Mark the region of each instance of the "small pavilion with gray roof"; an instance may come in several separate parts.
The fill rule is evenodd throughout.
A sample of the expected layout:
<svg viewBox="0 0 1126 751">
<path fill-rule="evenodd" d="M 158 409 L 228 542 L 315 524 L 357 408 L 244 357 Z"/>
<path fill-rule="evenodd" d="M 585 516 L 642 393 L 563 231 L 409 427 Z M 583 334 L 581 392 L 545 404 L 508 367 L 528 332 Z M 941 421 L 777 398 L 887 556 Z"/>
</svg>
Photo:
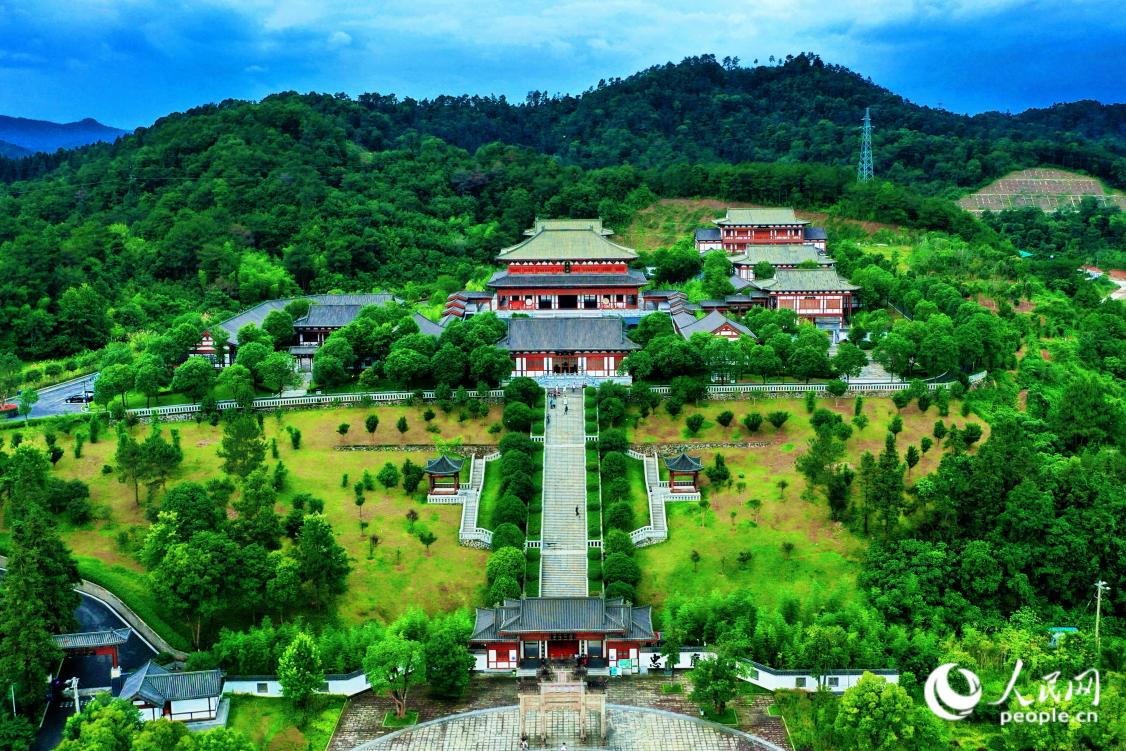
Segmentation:
<svg viewBox="0 0 1126 751">
<path fill-rule="evenodd" d="M 453 459 L 444 455 L 434 459 L 428 460 L 424 470 L 428 476 L 429 482 L 429 494 L 444 495 L 456 495 L 460 490 L 460 473 L 465 460 L 459 458 Z"/>
<path fill-rule="evenodd" d="M 665 465 L 669 475 L 669 489 L 675 491 L 684 491 L 689 489 L 693 492 L 698 491 L 699 487 L 698 478 L 703 466 L 700 458 L 691 456 L 683 452 L 676 456 L 665 458 Z"/>
</svg>

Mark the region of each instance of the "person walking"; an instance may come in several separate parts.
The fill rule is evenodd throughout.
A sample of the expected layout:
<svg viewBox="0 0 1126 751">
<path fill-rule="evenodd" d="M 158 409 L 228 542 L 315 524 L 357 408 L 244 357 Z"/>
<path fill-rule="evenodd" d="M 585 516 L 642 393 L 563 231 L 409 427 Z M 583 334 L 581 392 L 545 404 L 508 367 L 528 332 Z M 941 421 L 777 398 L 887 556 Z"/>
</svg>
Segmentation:
<svg viewBox="0 0 1126 751">
<path fill-rule="evenodd" d="M 575 514 L 577 518 L 580 515 L 579 510 L 579 506 L 576 506 L 575 509 Z"/>
</svg>

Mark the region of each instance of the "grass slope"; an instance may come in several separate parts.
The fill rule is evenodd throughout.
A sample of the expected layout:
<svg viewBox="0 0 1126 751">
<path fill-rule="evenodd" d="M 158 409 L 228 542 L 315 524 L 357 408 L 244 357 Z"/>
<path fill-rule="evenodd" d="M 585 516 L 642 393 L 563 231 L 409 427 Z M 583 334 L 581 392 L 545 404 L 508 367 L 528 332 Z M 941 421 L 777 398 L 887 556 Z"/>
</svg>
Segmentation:
<svg viewBox="0 0 1126 751">
<path fill-rule="evenodd" d="M 244 734 L 262 751 L 319 751 L 326 748 L 347 698 L 339 696 L 318 696 L 313 699 L 315 706 L 305 715 L 295 709 L 289 700 L 282 698 L 271 698 L 232 694 L 229 718 L 227 727 Z"/>
<path fill-rule="evenodd" d="M 722 453 L 732 474 L 732 485 L 716 489 L 701 476 L 708 506 L 686 503 L 668 504 L 669 541 L 638 550 L 638 561 L 643 571 L 638 600 L 648 603 L 715 590 L 748 589 L 767 607 L 790 595 L 803 600 L 816 588 L 824 592 L 839 591 L 851 597 L 860 558 L 868 543 L 845 525 L 830 520 L 827 504 L 821 492 L 811 501 L 801 497 L 806 483 L 793 465 L 814 434 L 801 399 L 766 399 L 751 401 L 721 401 L 686 407 L 677 419 L 660 410 L 646 419 L 635 416 L 629 437 L 637 443 L 681 443 L 710 466 L 716 453 Z M 871 423 L 848 440 L 845 460 L 856 466 L 863 451 L 882 451 L 887 426 L 896 411 L 890 399 L 866 398 L 863 409 Z M 901 454 L 930 432 L 938 415 L 934 406 L 923 415 L 914 404 L 900 411 L 905 426 L 897 441 Z M 739 421 L 750 411 L 766 414 L 779 410 L 789 411 L 790 418 L 780 431 L 765 422 L 756 435 L 749 435 Z M 758 448 L 690 449 L 694 443 L 747 441 L 770 441 L 771 446 Z M 936 468 L 941 454 L 933 447 L 907 477 L 908 482 Z M 839 412 L 846 421 L 852 419 L 852 399 L 821 399 L 817 405 Z M 685 416 L 698 412 L 705 416 L 705 425 L 695 437 L 683 426 Z M 737 418 L 727 429 L 715 422 L 717 413 L 731 409 Z M 737 558 L 743 550 L 752 553 L 751 563 L 741 567 Z M 944 422 L 964 425 L 968 419 L 948 416 Z M 758 510 L 747 503 L 753 498 L 761 501 Z M 701 554 L 694 566 L 691 551 Z M 983 424 L 983 442 L 988 435 L 988 425 Z M 779 480 L 788 483 L 784 490 L 779 487 Z"/>
<path fill-rule="evenodd" d="M 458 423 L 456 417 L 440 414 L 434 421 L 441 433 L 426 433 L 420 410 L 406 405 L 291 412 L 265 418 L 264 429 L 267 440 L 276 439 L 280 457 L 289 471 L 289 481 L 276 510 L 284 515 L 294 494 L 306 491 L 327 501 L 325 512 L 354 562 L 348 592 L 339 603 L 339 613 L 346 621 L 394 617 L 408 607 L 417 606 L 433 613 L 473 604 L 482 581 L 479 572 L 487 553 L 457 545 L 460 506 L 432 506 L 421 503 L 425 486 L 412 498 L 399 487 L 367 492 L 362 514 L 370 527 L 361 535 L 360 510 L 354 505 L 351 484 L 361 479 L 365 469 L 375 475 L 386 461 L 400 466 L 407 457 L 420 465 L 436 451 L 336 451 L 342 439 L 335 430 L 340 423 L 349 422 L 348 443 L 366 444 L 371 440 L 362 427 L 366 414 L 378 414 L 381 420 L 373 442 L 392 445 L 427 444 L 461 435 L 464 443 L 495 443 L 495 435 L 487 432 L 494 416 Z M 118 541 L 129 536 L 141 541 L 148 526 L 143 507 L 135 504 L 132 488 L 118 482 L 114 474 L 102 474 L 103 466 L 112 465 L 116 443 L 110 430 L 95 444 L 85 443 L 81 459 L 73 458 L 73 437 L 60 433 L 57 441 L 67 452 L 53 471 L 60 477 L 88 482 L 97 520 L 81 527 L 62 524 L 63 538 L 74 553 L 84 576 L 115 592 L 175 646 L 186 646 L 187 628 L 168 615 L 147 589 L 144 570 Z M 217 453 L 223 428 L 189 422 L 165 425 L 180 431 L 184 462 L 169 484 L 185 481 L 203 482 L 221 474 Z M 438 536 L 428 556 L 416 536 L 422 526 Z M 22 430 L 26 442 L 45 448 L 41 426 Z M 285 427 L 300 428 L 303 438 L 300 450 L 292 449 Z M 368 534 L 377 533 L 382 540 L 369 557 Z M 394 426 L 400 416 L 407 416 L 409 430 L 401 435 Z M 405 516 L 412 508 L 421 516 L 413 528 Z M 133 428 L 134 436 L 142 439 L 150 428 L 142 424 Z M 342 487 L 342 474 L 349 474 L 349 488 Z"/>
</svg>

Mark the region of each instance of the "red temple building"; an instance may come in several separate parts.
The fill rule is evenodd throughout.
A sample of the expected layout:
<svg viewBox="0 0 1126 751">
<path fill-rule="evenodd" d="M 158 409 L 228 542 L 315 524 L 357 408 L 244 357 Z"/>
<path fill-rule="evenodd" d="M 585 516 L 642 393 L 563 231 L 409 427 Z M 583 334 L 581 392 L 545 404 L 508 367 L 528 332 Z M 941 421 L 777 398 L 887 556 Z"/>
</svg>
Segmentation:
<svg viewBox="0 0 1126 751">
<path fill-rule="evenodd" d="M 629 268 L 629 263 L 637 258 L 636 251 L 610 241 L 611 230 L 604 228 L 600 219 L 538 219 L 533 228 L 524 232 L 529 238 L 500 252 L 498 259 L 506 264 L 506 269 L 495 273 L 487 284 L 492 293 L 492 300 L 485 300 L 481 293 L 460 292 L 452 294 L 447 301 L 445 314 L 462 317 L 474 312 L 493 310 L 503 316 L 519 313 L 533 315 L 583 315 L 588 316 L 637 314 L 640 309 L 640 290 L 647 282 L 643 273 Z"/>
<path fill-rule="evenodd" d="M 496 345 L 510 351 L 514 362 L 513 376 L 539 377 L 561 375 L 587 376 L 597 378 L 616 377 L 623 358 L 640 346 L 626 337 L 623 319 L 616 317 L 590 318 L 561 317 L 557 318 L 511 318 L 508 323 L 508 336 Z"/>
<path fill-rule="evenodd" d="M 495 608 L 477 608 L 474 628 L 470 640 L 471 646 L 486 651 L 486 670 L 534 672 L 545 660 L 573 660 L 581 656 L 592 674 L 613 669 L 623 672 L 631 672 L 636 669 L 641 648 L 656 642 L 659 635 L 653 630 L 650 606 L 637 607 L 619 598 L 583 597 L 542 597 L 508 600 Z"/>
<path fill-rule="evenodd" d="M 793 269 L 801 267 L 812 267 L 830 269 L 834 267 L 836 261 L 811 245 L 780 244 L 751 247 L 743 253 L 730 258 L 736 276 L 742 279 L 755 279 L 754 268 L 761 263 L 768 263 L 775 269 Z"/>
<path fill-rule="evenodd" d="M 742 253 L 755 246 L 780 244 L 809 245 L 823 252 L 826 248 L 826 234 L 822 228 L 808 226 L 810 222 L 798 218 L 791 208 L 728 208 L 724 218 L 714 220 L 715 229 L 708 228 L 696 230 L 695 247 L 701 253 L 716 249 L 721 249 L 731 254 Z"/>
<path fill-rule="evenodd" d="M 120 667 L 119 648 L 127 642 L 131 634 L 131 628 L 123 628 L 92 632 L 86 632 L 59 634 L 52 637 L 56 645 L 67 655 L 108 655 L 111 659 L 111 668 L 116 669 Z"/>
<path fill-rule="evenodd" d="M 699 303 L 703 311 L 744 312 L 753 307 L 767 307 L 773 309 L 792 309 L 801 318 L 828 329 L 839 329 L 846 324 L 856 306 L 855 292 L 860 288 L 850 283 L 831 268 L 776 269 L 774 277 L 766 279 L 744 279 L 736 275 L 730 279 L 737 292 L 721 300 L 707 300 Z"/>
</svg>

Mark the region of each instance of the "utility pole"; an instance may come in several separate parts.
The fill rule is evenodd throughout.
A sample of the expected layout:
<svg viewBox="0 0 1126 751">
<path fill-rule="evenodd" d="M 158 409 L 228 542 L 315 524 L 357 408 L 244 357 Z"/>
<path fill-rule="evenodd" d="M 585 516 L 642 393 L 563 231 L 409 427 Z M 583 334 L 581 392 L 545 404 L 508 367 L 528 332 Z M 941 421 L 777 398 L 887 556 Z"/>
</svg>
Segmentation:
<svg viewBox="0 0 1126 751">
<path fill-rule="evenodd" d="M 13 718 L 17 716 L 16 704 L 15 693 L 15 685 L 13 682 L 10 686 L 10 692 L 12 707 L 12 712 Z"/>
<path fill-rule="evenodd" d="M 1095 583 L 1096 593 L 1096 615 L 1095 630 L 1096 652 L 1096 664 L 1101 663 L 1100 629 L 1101 611 L 1101 601 L 1103 593 L 1109 589 L 1107 582 L 1100 580 Z"/>
<path fill-rule="evenodd" d="M 862 183 L 872 180 L 874 174 L 872 148 L 872 129 L 869 108 L 866 108 L 862 127 L 862 140 L 860 160 L 858 165 L 857 180 Z"/>
</svg>

